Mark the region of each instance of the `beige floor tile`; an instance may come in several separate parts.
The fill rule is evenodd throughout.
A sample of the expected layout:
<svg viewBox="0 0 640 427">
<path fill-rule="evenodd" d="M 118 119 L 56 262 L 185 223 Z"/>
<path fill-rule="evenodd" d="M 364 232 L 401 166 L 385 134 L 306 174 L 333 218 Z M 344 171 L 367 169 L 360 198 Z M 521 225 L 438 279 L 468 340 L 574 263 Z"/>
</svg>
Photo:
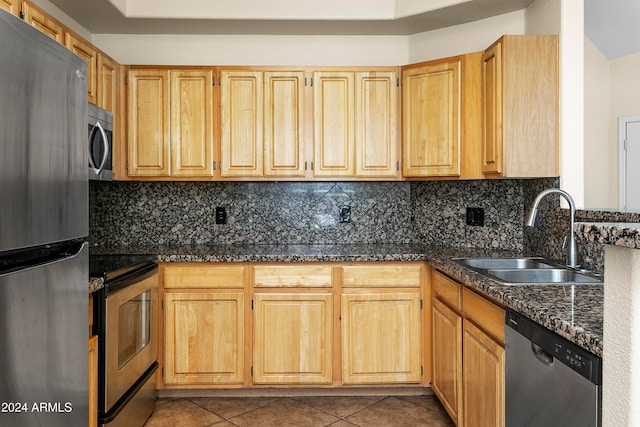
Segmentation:
<svg viewBox="0 0 640 427">
<path fill-rule="evenodd" d="M 436 396 L 430 395 L 432 396 L 400 396 L 399 398 L 406 401 L 440 413 L 446 418 L 448 418 L 446 411 L 442 405 L 439 401 Z"/>
<path fill-rule="evenodd" d="M 366 427 L 400 427 L 405 426 L 409 427 L 424 426 L 443 427 L 452 425 L 447 417 L 436 411 L 417 405 L 396 397 L 389 397 L 347 418 L 346 420 L 359 426 Z"/>
<path fill-rule="evenodd" d="M 328 426 L 330 427 L 360 427 L 345 420 L 340 420 L 330 425 Z"/>
<path fill-rule="evenodd" d="M 274 398 L 236 398 L 230 397 L 228 398 L 190 398 L 189 400 L 198 405 L 226 419 L 234 417 L 275 402 L 282 399 L 278 397 Z"/>
<path fill-rule="evenodd" d="M 228 420 L 235 425 L 242 427 L 246 426 L 253 427 L 284 427 L 289 426 L 294 427 L 325 427 L 339 420 L 338 418 L 314 408 L 292 399 L 281 399 L 271 404 L 267 405 Z"/>
<path fill-rule="evenodd" d="M 353 396 L 355 397 L 295 397 L 294 399 L 320 410 L 340 418 L 345 418 L 384 399 L 384 396 L 372 397 L 365 396 L 359 397 Z"/>
<path fill-rule="evenodd" d="M 153 414 L 144 427 L 173 427 L 177 426 L 192 427 L 207 427 L 224 420 L 224 419 L 185 399 L 177 399 L 162 404 L 156 407 Z"/>
</svg>

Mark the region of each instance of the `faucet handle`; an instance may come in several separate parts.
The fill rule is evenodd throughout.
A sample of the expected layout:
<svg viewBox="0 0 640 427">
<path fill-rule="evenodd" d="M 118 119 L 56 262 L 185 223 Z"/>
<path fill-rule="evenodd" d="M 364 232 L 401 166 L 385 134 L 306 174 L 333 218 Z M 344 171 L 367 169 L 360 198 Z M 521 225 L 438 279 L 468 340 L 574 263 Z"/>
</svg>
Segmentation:
<svg viewBox="0 0 640 427">
<path fill-rule="evenodd" d="M 564 240 L 562 246 L 562 248 L 563 250 L 568 248 L 569 244 L 569 236 L 564 236 Z"/>
</svg>

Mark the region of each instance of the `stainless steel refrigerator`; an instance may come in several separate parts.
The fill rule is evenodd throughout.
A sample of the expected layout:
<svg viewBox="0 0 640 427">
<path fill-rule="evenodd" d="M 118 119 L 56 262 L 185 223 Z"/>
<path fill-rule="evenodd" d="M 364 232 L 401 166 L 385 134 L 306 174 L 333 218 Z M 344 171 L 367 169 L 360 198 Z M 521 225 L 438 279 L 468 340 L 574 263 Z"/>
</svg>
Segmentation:
<svg viewBox="0 0 640 427">
<path fill-rule="evenodd" d="M 16 17 L 0 9 L 0 426 L 86 426 L 88 421 L 88 251 L 85 243 L 88 232 L 88 191 L 86 133 L 87 99 L 86 64 L 71 52 Z"/>
</svg>

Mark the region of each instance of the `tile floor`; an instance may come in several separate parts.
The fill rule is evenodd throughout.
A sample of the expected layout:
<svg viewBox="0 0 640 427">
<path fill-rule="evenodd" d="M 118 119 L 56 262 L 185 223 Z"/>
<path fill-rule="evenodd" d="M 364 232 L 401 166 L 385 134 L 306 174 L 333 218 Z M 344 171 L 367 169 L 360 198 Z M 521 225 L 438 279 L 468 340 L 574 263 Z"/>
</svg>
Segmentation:
<svg viewBox="0 0 640 427">
<path fill-rule="evenodd" d="M 319 427 L 330 426 L 335 427 L 418 426 L 451 427 L 453 424 L 435 396 L 378 396 L 374 397 L 297 397 L 239 398 L 231 397 L 158 399 L 155 411 L 144 427 L 207 427 L 211 426 L 222 427 L 242 426 L 261 427 L 275 426 L 280 427 L 290 426 Z"/>
</svg>

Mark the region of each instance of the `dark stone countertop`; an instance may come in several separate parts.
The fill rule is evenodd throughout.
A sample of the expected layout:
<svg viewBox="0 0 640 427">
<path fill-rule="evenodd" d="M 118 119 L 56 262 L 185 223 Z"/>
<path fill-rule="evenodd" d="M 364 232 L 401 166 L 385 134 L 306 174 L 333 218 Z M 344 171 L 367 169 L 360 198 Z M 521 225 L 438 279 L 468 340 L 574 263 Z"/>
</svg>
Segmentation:
<svg viewBox="0 0 640 427">
<path fill-rule="evenodd" d="M 528 286 L 510 286 L 502 284 L 452 261 L 451 257 L 522 256 L 515 252 L 457 248 L 446 248 L 409 244 L 353 244 L 349 245 L 265 245 L 243 246 L 179 246 L 137 247 L 118 248 L 117 253 L 157 253 L 159 262 L 362 262 L 385 261 L 425 261 L 441 271 L 498 303 L 522 313 L 544 326 L 597 355 L 602 357 L 603 286 L 576 285 Z M 100 253 L 115 253 L 115 249 L 99 249 Z"/>
</svg>

